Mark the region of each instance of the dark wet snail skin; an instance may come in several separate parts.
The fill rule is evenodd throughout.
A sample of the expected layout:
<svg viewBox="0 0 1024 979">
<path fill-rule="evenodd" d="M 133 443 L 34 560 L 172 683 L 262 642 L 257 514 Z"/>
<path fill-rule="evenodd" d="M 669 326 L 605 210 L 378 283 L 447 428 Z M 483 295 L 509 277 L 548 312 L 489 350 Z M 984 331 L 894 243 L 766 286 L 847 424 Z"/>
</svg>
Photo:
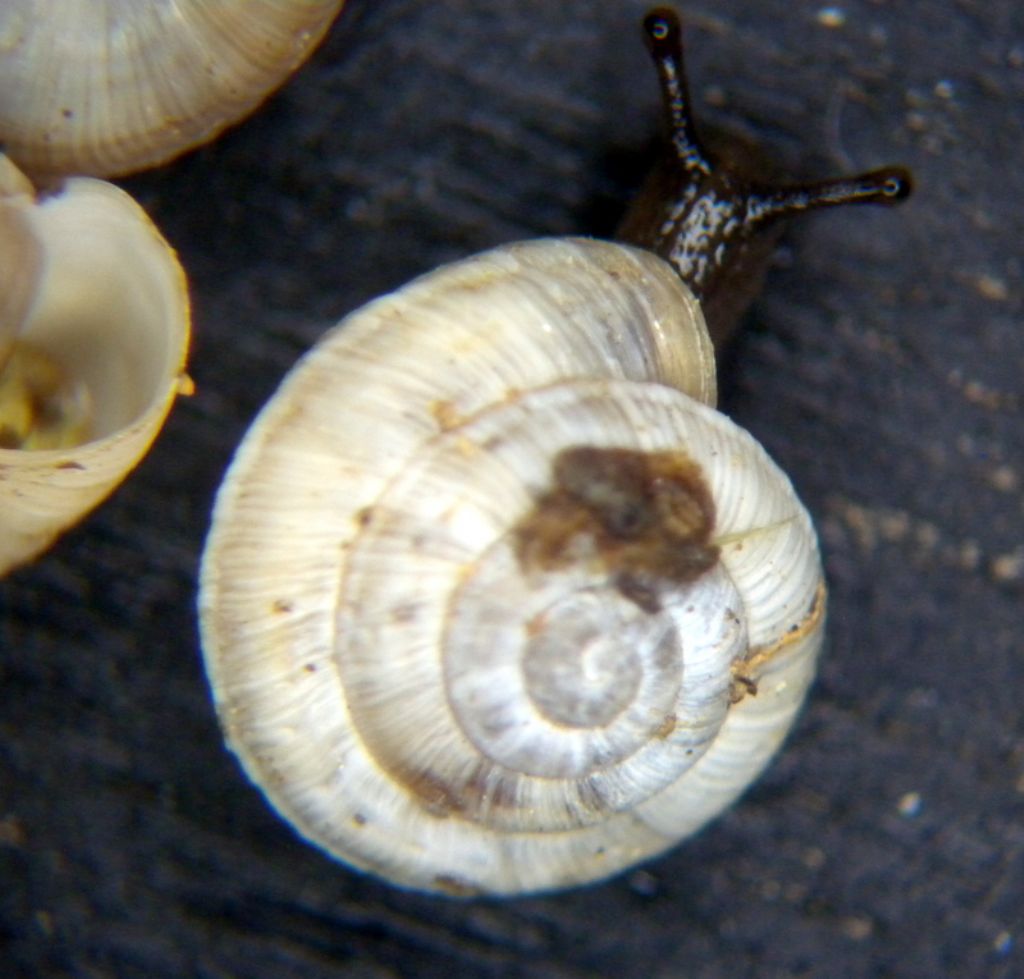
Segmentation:
<svg viewBox="0 0 1024 979">
<path fill-rule="evenodd" d="M 785 219 L 809 210 L 855 203 L 899 204 L 912 190 L 911 174 L 902 167 L 886 167 L 862 174 L 809 183 L 775 185 L 751 180 L 708 153 L 697 134 L 685 77 L 679 18 L 672 9 L 658 8 L 648 13 L 643 22 L 647 43 L 658 74 L 669 139 L 668 151 L 627 213 L 616 235 L 620 240 L 646 248 L 669 261 L 700 300 L 716 348 L 730 335 L 737 321 L 757 293 Z"/>
</svg>

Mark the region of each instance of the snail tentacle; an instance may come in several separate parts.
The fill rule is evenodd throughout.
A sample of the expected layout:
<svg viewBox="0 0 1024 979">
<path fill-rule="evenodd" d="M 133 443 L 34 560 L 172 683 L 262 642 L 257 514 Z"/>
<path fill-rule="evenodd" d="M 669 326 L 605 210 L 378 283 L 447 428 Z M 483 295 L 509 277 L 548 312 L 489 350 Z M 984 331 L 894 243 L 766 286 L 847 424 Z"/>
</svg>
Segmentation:
<svg viewBox="0 0 1024 979">
<path fill-rule="evenodd" d="M 888 167 L 853 176 L 779 186 L 751 179 L 724 160 L 715 159 L 704 147 L 698 133 L 686 84 L 681 28 L 678 17 L 670 8 L 656 8 L 644 20 L 645 36 L 659 80 L 670 151 L 630 208 L 617 233 L 618 239 L 647 248 L 669 261 L 701 301 L 716 346 L 729 336 L 743 310 L 759 289 L 768 257 L 775 245 L 781 222 L 806 211 L 850 204 L 876 203 L 890 205 L 902 202 L 913 190 L 909 171 L 900 167 Z"/>
</svg>

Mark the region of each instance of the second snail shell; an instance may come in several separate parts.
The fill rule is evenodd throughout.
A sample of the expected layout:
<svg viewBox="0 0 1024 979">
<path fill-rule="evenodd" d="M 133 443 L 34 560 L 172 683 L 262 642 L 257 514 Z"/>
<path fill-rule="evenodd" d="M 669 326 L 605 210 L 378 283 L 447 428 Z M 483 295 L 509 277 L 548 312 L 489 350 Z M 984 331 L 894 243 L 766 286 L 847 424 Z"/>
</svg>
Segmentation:
<svg viewBox="0 0 1024 979">
<path fill-rule="evenodd" d="M 815 534 L 789 481 L 751 437 L 715 410 L 714 358 L 697 303 L 669 266 L 653 255 L 620 245 L 571 239 L 509 245 L 433 272 L 347 318 L 294 368 L 243 441 L 219 496 L 202 567 L 201 616 L 205 659 L 222 725 L 249 775 L 301 834 L 341 860 L 407 887 L 440 892 L 512 894 L 553 889 L 600 879 L 665 850 L 725 809 L 763 769 L 787 732 L 811 682 L 823 632 L 824 588 Z"/>
<path fill-rule="evenodd" d="M 207 140 L 251 111 L 311 53 L 343 6 L 343 0 L 119 0 L 5 0 L 0 6 L 0 143 L 21 168 L 36 178 L 63 174 L 120 175 L 163 162 Z"/>
<path fill-rule="evenodd" d="M 85 177 L 71 178 L 43 196 L 7 158 L 0 153 L 0 576 L 35 557 L 114 490 L 147 452 L 178 395 L 192 388 L 185 369 L 190 333 L 190 311 L 186 277 L 174 251 L 131 196 L 108 182 Z"/>
</svg>

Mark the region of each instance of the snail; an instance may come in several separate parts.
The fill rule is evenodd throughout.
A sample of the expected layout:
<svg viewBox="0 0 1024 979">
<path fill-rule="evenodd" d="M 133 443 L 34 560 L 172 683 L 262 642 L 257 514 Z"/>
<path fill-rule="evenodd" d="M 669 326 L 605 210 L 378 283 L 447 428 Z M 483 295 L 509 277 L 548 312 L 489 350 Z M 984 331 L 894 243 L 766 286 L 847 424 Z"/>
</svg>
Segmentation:
<svg viewBox="0 0 1024 979">
<path fill-rule="evenodd" d="M 671 198 L 644 197 L 624 226 L 632 244 L 573 238 L 517 242 L 441 267 L 350 314 L 295 365 L 244 437 L 219 491 L 202 563 L 199 608 L 204 661 L 227 743 L 275 808 L 307 839 L 338 859 L 402 887 L 451 895 L 532 893 L 598 881 L 664 851 L 727 808 L 766 765 L 789 729 L 811 682 L 823 637 L 826 591 L 813 525 L 787 478 L 753 438 L 716 410 L 714 351 L 701 306 L 718 311 L 712 325 L 721 334 L 738 304 L 717 300 L 783 215 L 849 201 L 894 202 L 909 192 L 909 176 L 898 168 L 796 189 L 751 187 L 711 161 L 697 140 L 685 90 L 679 24 L 671 10 L 656 9 L 643 21 L 671 125 L 673 163 L 655 181 Z"/>
<path fill-rule="evenodd" d="M 87 177 L 72 178 L 44 197 L 9 159 L 0 154 L 0 575 L 31 559 L 108 495 L 138 462 L 155 438 L 176 396 L 190 387 L 184 370 L 190 327 L 186 278 L 174 252 L 132 197 L 110 183 Z"/>
<path fill-rule="evenodd" d="M 173 4 L 162 0 L 6 0 L 0 8 L 0 140 L 11 159 L 37 180 L 62 174 L 119 175 L 157 165 L 209 139 L 253 110 L 309 56 L 341 9 L 344 0 L 177 0 Z"/>
</svg>

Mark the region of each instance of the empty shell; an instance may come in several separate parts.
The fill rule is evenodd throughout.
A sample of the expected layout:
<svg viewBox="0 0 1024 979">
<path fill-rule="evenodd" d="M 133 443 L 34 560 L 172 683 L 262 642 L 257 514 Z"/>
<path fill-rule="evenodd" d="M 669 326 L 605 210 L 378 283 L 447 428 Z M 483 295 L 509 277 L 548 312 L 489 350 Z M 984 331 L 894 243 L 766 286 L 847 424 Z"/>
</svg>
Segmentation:
<svg viewBox="0 0 1024 979">
<path fill-rule="evenodd" d="M 153 166 L 215 137 L 223 128 L 249 113 L 307 58 L 342 7 L 342 0 L 93 0 L 6 0 L 0 7 L 0 143 L 21 168 L 36 178 L 62 174 L 118 175 Z"/>
<path fill-rule="evenodd" d="M 109 494 L 143 456 L 160 428 L 176 394 L 189 386 L 184 370 L 189 334 L 189 306 L 185 277 L 173 251 L 132 197 L 109 183 L 91 178 L 70 178 L 59 192 L 38 199 L 7 159 L 0 157 L 0 284 L 3 288 L 0 361 L 0 574 L 32 558 Z"/>
</svg>

